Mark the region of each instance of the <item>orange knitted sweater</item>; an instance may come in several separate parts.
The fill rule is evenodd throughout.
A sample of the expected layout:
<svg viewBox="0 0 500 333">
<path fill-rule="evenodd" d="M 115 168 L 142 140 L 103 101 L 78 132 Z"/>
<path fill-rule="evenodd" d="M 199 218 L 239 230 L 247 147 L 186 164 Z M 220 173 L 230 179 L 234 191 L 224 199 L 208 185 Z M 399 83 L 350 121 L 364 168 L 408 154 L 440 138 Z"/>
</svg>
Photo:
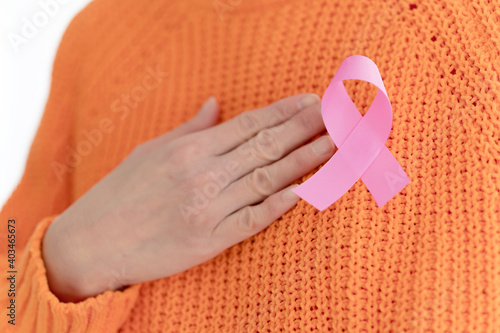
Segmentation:
<svg viewBox="0 0 500 333">
<path fill-rule="evenodd" d="M 218 0 L 170 1 L 95 0 L 76 16 L 65 33 L 54 63 L 51 92 L 21 180 L 1 212 L 1 275 L 7 272 L 8 218 L 16 220 L 15 327 L 8 323 L 10 282 L 2 277 L 0 328 L 20 332 L 149 332 L 325 331 L 342 332 L 500 332 L 500 125 L 499 110 L 500 32 L 499 1 L 476 0 L 420 1 L 375 0 L 251 1 Z M 45 231 L 53 219 L 115 167 L 138 144 L 166 132 L 193 117 L 207 96 L 214 95 L 221 104 L 221 121 L 296 93 L 313 92 L 322 95 L 343 59 L 356 53 L 368 56 L 378 65 L 392 103 L 394 116 L 391 134 L 386 145 L 411 178 L 411 183 L 380 209 L 361 180 L 327 210 L 320 212 L 303 201 L 262 232 L 234 246 L 208 262 L 177 275 L 128 287 L 122 291 L 108 291 L 79 303 L 62 303 L 49 291 L 40 247 Z M 368 85 L 350 84 L 353 99 L 365 106 L 370 103 Z M 304 182 L 314 171 L 296 182 Z"/>
</svg>

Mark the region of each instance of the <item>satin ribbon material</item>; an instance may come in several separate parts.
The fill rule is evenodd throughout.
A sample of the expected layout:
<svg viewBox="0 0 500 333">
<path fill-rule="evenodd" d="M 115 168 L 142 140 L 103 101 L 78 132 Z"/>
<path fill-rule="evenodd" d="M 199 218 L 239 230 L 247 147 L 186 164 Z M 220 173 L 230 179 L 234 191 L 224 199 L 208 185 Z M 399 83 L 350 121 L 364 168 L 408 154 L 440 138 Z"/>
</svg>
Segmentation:
<svg viewBox="0 0 500 333">
<path fill-rule="evenodd" d="M 321 105 L 323 120 L 328 132 L 338 149 L 331 159 L 316 173 L 304 183 L 292 190 L 303 199 L 321 211 L 325 209 L 336 201 L 351 188 L 358 179 L 362 180 L 373 196 L 378 206 L 381 207 L 407 185 L 411 181 L 395 158 L 385 146 L 392 126 L 392 108 L 378 68 L 372 60 L 360 55 L 353 55 L 343 61 L 323 96 Z M 375 99 L 366 114 L 362 116 L 352 101 L 344 86 L 343 81 L 351 79 L 361 80 L 371 83 L 379 89 Z"/>
</svg>

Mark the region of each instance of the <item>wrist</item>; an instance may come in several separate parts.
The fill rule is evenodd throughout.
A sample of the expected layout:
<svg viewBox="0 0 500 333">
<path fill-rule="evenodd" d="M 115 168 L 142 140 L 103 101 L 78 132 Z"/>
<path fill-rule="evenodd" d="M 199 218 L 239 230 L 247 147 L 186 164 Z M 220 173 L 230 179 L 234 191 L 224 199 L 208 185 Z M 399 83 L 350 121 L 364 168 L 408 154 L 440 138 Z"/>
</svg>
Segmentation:
<svg viewBox="0 0 500 333">
<path fill-rule="evenodd" d="M 95 263 L 91 258 L 88 244 L 85 240 L 85 235 L 78 231 L 68 232 L 63 232 L 62 227 L 68 226 L 67 222 L 61 222 L 62 218 L 58 217 L 52 223 L 47 230 L 42 241 L 42 255 L 45 265 L 48 284 L 51 291 L 61 302 L 79 302 L 96 295 L 106 290 L 106 286 L 112 287 L 113 285 L 97 274 Z"/>
</svg>

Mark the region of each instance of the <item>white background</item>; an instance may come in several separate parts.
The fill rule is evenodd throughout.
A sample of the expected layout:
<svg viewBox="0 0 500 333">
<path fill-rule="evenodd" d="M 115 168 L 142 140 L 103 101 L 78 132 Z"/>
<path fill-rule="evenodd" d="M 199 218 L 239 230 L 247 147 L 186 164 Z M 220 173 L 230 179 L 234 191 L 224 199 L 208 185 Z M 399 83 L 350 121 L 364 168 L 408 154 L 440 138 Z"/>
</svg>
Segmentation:
<svg viewBox="0 0 500 333">
<path fill-rule="evenodd" d="M 18 183 L 23 173 L 28 152 L 45 106 L 49 91 L 52 66 L 56 50 L 64 31 L 71 20 L 90 0 L 0 0 L 0 208 L 4 204 Z M 38 23 L 37 32 L 27 38 L 25 43 L 19 45 L 16 51 L 9 39 L 9 32 L 23 37 L 24 18 L 33 24 Z M 43 4 L 51 4 L 50 8 L 54 8 L 50 14 L 43 10 Z M 47 19 L 43 22 L 44 14 Z"/>
</svg>

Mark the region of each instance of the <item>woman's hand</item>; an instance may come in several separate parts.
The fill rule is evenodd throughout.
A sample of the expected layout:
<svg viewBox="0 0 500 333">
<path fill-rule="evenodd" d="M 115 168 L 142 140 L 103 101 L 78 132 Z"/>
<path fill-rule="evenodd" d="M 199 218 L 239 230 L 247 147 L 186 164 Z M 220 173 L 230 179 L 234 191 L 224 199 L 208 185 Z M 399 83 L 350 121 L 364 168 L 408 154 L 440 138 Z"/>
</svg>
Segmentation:
<svg viewBox="0 0 500 333">
<path fill-rule="evenodd" d="M 324 136 L 309 144 L 302 146 L 310 138 L 325 130 L 320 111 L 320 97 L 310 94 L 300 94 L 279 101 L 266 107 L 246 112 L 217 126 L 218 106 L 213 96 L 206 102 L 196 117 L 168 133 L 139 145 L 113 170 L 59 216 L 51 225 L 44 236 L 43 253 L 50 288 L 60 300 L 76 302 L 105 291 L 176 274 L 213 258 L 224 250 L 264 229 L 294 206 L 299 198 L 288 188 L 283 188 L 330 158 L 336 148 L 328 135 Z"/>
</svg>

